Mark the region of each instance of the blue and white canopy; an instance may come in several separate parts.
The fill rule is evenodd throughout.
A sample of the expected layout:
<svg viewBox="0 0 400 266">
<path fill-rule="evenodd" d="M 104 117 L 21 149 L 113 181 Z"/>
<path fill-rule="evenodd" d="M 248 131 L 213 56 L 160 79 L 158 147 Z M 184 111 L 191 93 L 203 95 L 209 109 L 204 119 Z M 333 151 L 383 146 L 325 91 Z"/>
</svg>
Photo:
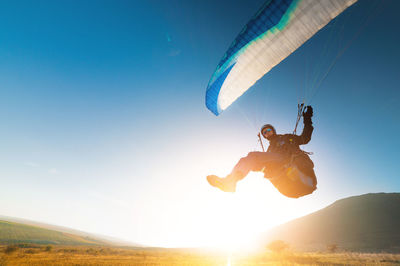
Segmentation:
<svg viewBox="0 0 400 266">
<path fill-rule="evenodd" d="M 217 116 L 229 106 L 258 80 L 298 48 L 343 11 L 358 0 L 268 0 L 251 20 L 247 24 L 233 42 L 218 65 L 209 82 L 206 93 L 206 106 Z"/>
</svg>

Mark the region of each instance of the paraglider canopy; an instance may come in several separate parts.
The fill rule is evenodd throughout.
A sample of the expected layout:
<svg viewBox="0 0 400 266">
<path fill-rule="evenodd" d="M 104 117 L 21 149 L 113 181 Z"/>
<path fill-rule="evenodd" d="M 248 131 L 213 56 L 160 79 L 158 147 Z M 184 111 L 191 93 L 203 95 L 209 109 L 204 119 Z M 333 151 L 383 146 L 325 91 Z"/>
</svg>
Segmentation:
<svg viewBox="0 0 400 266">
<path fill-rule="evenodd" d="M 343 11 L 358 0 L 268 0 L 246 25 L 233 42 L 219 63 L 208 84 L 206 94 L 206 107 L 217 116 L 229 106 L 258 80 L 298 48 Z"/>
</svg>

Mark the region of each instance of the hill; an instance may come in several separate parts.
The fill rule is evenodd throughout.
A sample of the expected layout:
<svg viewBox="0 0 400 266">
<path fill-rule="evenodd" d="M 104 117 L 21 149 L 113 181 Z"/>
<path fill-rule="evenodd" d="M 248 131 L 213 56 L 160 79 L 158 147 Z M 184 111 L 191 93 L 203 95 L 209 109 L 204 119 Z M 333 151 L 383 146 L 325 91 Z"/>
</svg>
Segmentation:
<svg viewBox="0 0 400 266">
<path fill-rule="evenodd" d="M 107 244 L 100 240 L 95 239 L 57 231 L 47 229 L 35 226 L 12 222 L 8 221 L 0 220 L 0 244 L 30 243 L 41 244 L 73 245 L 102 245 Z"/>
<path fill-rule="evenodd" d="M 48 230 L 53 231 L 64 233 L 64 235 L 74 235 L 80 238 L 86 239 L 91 242 L 98 243 L 104 245 L 129 246 L 141 247 L 141 245 L 116 238 L 107 236 L 89 233 L 78 230 L 65 227 L 61 226 L 53 225 L 45 223 L 19 218 L 4 216 L 0 215 L 0 221 L 5 221 L 10 222 L 16 224 L 21 224 Z M 1 227 L 0 230 L 0 244 L 2 243 L 1 232 Z"/>
<path fill-rule="evenodd" d="M 296 249 L 305 251 L 326 250 L 327 244 L 337 244 L 340 249 L 344 250 L 364 252 L 400 252 L 400 193 L 374 193 L 351 197 L 339 200 L 325 208 L 316 212 L 281 225 L 273 229 L 267 233 L 265 240 L 270 241 L 279 239 L 287 242 Z"/>
</svg>

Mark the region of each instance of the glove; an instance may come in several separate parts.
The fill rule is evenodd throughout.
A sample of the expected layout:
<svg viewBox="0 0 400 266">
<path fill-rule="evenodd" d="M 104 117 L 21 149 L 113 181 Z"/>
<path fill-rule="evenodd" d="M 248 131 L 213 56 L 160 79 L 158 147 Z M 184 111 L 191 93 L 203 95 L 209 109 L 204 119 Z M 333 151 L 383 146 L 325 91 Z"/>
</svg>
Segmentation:
<svg viewBox="0 0 400 266">
<path fill-rule="evenodd" d="M 306 111 L 302 112 L 304 113 L 302 114 L 305 119 L 311 119 L 311 118 L 313 115 L 313 108 L 310 106 L 305 107 L 307 108 Z"/>
<path fill-rule="evenodd" d="M 311 117 L 313 116 L 313 108 L 310 106 L 305 107 L 307 108 L 305 112 L 303 112 L 303 118 L 304 124 L 310 124 L 312 125 Z"/>
</svg>

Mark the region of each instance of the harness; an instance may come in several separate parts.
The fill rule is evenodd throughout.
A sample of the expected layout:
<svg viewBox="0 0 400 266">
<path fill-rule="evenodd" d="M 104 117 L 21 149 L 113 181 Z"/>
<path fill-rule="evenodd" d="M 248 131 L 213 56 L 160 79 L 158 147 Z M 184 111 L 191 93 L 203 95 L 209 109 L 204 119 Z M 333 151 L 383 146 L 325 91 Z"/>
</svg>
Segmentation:
<svg viewBox="0 0 400 266">
<path fill-rule="evenodd" d="M 284 160 L 280 163 L 270 169 L 266 168 L 262 169 L 264 175 L 280 192 L 288 197 L 297 198 L 312 193 L 317 187 L 317 180 L 313 169 L 314 165 L 308 155 L 312 155 L 314 153 L 301 150 L 296 140 L 295 143 L 289 134 L 285 135 L 280 135 L 272 147 L 272 152 L 280 153 L 284 155 Z M 296 135 L 297 126 L 302 117 L 306 107 L 302 104 L 298 104 L 298 110 L 295 128 L 292 135 Z M 265 151 L 260 134 L 258 134 L 259 141 L 262 147 L 262 150 Z"/>
<path fill-rule="evenodd" d="M 272 181 L 279 182 L 280 179 L 289 179 L 293 182 L 300 182 L 309 187 L 314 187 L 317 182 L 313 172 L 313 164 L 311 160 L 308 156 L 312 154 L 312 152 L 307 152 L 300 149 L 292 143 L 290 138 L 285 138 L 277 142 L 283 144 L 275 146 L 278 149 L 274 152 L 280 152 L 286 155 L 284 161 L 279 165 L 271 172 L 267 171 L 271 169 L 265 169 L 264 176 Z"/>
</svg>

